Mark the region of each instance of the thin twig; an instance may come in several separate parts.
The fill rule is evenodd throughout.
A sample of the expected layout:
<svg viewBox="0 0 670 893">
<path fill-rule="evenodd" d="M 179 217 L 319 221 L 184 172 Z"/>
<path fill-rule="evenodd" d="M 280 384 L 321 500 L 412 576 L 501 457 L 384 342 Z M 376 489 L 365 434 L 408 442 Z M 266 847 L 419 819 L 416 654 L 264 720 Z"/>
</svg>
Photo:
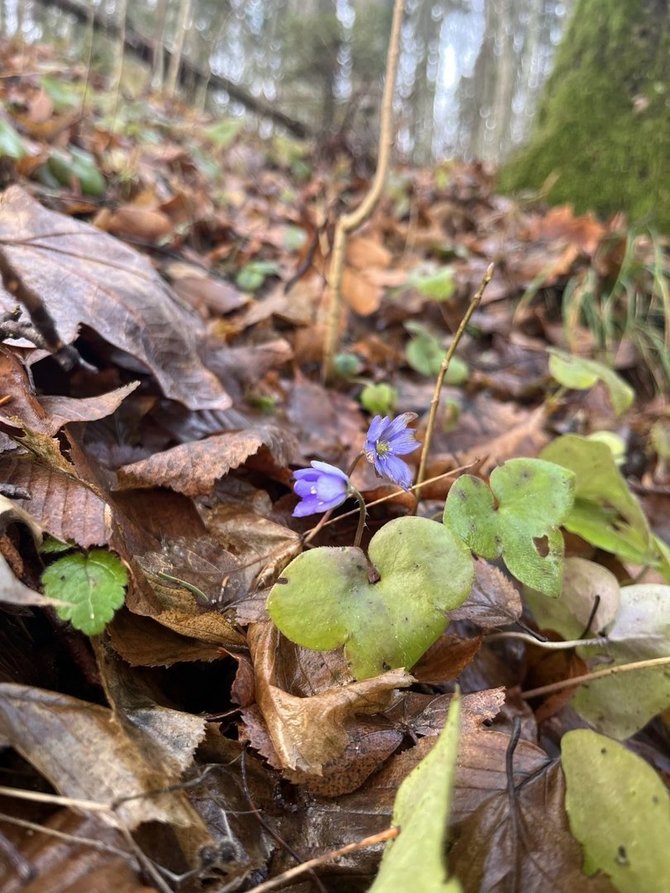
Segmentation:
<svg viewBox="0 0 670 893">
<path fill-rule="evenodd" d="M 96 839 L 89 838 L 63 832 L 53 828 L 2 813 L 0 813 L 0 822 L 6 822 L 36 832 L 42 833 L 72 843 L 84 845 L 102 852 L 107 852 L 119 856 L 132 863 L 136 862 L 135 857 L 127 851 Z"/>
<path fill-rule="evenodd" d="M 521 697 L 525 700 L 559 691 L 603 678 L 621 673 L 661 666 L 670 664 L 670 656 L 657 658 L 617 665 L 601 670 L 563 680 L 533 689 L 521 693 Z"/>
<path fill-rule="evenodd" d="M 93 812 L 111 812 L 112 808 L 107 804 L 96 801 L 75 799 L 63 796 L 34 791 L 30 791 L 18 788 L 0 786 L 0 796 L 4 796 L 13 798 L 58 805 L 73 809 L 85 810 Z"/>
<path fill-rule="evenodd" d="M 314 858 L 295 867 L 287 870 L 267 881 L 251 889 L 250 893 L 265 893 L 306 872 L 311 871 L 315 868 L 349 853 L 396 838 L 400 832 L 399 827 L 391 827 L 384 831 Z"/>
<path fill-rule="evenodd" d="M 348 234 L 362 225 L 370 216 L 380 197 L 386 180 L 394 137 L 393 126 L 393 100 L 400 48 L 400 37 L 405 5 L 405 0 L 395 0 L 392 24 L 388 50 L 386 72 L 380 119 L 380 132 L 376 172 L 368 194 L 354 211 L 342 215 L 337 222 L 328 281 L 330 296 L 330 303 L 323 358 L 322 374 L 323 380 L 330 380 L 334 373 L 334 360 L 338 345 L 341 308 L 341 288 L 347 238 Z"/>
<path fill-rule="evenodd" d="M 427 460 L 433 436 L 442 386 L 451 361 L 461 339 L 466 327 L 479 304 L 486 288 L 493 277 L 494 266 L 491 262 L 488 267 L 478 290 L 474 296 L 463 318 L 443 360 L 437 376 L 429 413 L 425 437 L 422 451 L 417 480 L 417 487 L 424 481 Z"/>
</svg>

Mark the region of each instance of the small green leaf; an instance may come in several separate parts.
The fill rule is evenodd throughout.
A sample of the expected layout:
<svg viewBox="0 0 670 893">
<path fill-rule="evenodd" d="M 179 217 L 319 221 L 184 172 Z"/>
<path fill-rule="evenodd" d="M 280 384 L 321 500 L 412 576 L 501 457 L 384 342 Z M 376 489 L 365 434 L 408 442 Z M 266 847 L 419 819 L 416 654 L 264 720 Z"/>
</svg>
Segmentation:
<svg viewBox="0 0 670 893">
<path fill-rule="evenodd" d="M 68 603 L 63 607 L 57 607 L 58 616 L 63 620 L 69 620 L 75 628 L 90 636 L 100 634 L 124 601 L 125 587 L 128 581 L 127 569 L 115 555 L 100 549 L 95 549 L 87 553 L 75 552 L 59 559 L 49 566 L 42 575 L 42 582 L 46 596 Z"/>
<path fill-rule="evenodd" d="M 337 353 L 334 359 L 334 366 L 337 376 L 344 378 L 352 378 L 360 374 L 363 368 L 362 362 L 355 354 L 349 353 Z"/>
<path fill-rule="evenodd" d="M 42 76 L 40 81 L 43 88 L 57 109 L 61 110 L 69 108 L 78 108 L 81 104 L 81 92 L 76 85 L 65 81 L 61 77 L 57 77 Z"/>
<path fill-rule="evenodd" d="M 650 432 L 650 439 L 653 447 L 659 458 L 667 460 L 670 459 L 670 418 L 660 418 L 652 426 Z"/>
<path fill-rule="evenodd" d="M 390 385 L 384 382 L 377 384 L 369 384 L 364 387 L 359 398 L 361 404 L 371 415 L 393 416 L 397 399 L 397 390 Z"/>
<path fill-rule="evenodd" d="M 248 292 L 252 292 L 258 290 L 263 284 L 268 276 L 277 274 L 279 271 L 278 265 L 272 261 L 255 260 L 250 262 L 243 267 L 237 275 L 236 279 L 236 283 L 241 290 Z"/>
<path fill-rule="evenodd" d="M 666 893 L 670 876 L 670 796 L 664 784 L 648 763 L 622 745 L 593 731 L 580 729 L 566 733 L 562 740 L 562 764 L 566 779 L 566 808 L 572 833 L 582 846 L 584 853 L 584 871 L 589 876 L 600 870 L 608 875 L 619 893 Z"/>
<path fill-rule="evenodd" d="M 444 301 L 450 299 L 454 293 L 455 289 L 455 284 L 453 268 L 446 266 L 434 272 L 427 274 L 415 274 L 410 276 L 410 282 L 423 296 L 439 301 Z"/>
<path fill-rule="evenodd" d="M 26 149 L 23 141 L 18 133 L 6 119 L 0 117 L 0 157 L 8 157 L 17 160 L 26 155 Z"/>
<path fill-rule="evenodd" d="M 48 168 L 50 172 L 62 186 L 71 186 L 73 180 L 77 182 L 84 193 L 96 196 L 100 196 L 104 194 L 106 187 L 105 181 L 97 166 L 94 158 L 89 153 L 72 146 L 68 152 L 58 149 L 53 149 L 48 161 Z"/>
<path fill-rule="evenodd" d="M 444 523 L 451 527 L 478 556 L 491 559 L 501 556 L 514 576 L 523 583 L 554 598 L 560 594 L 563 566 L 563 540 L 559 527 L 571 510 L 573 499 L 573 475 L 554 464 L 535 459 L 512 459 L 492 471 L 489 488 L 482 480 L 469 475 L 462 475 L 450 489 L 444 511 Z"/>
<path fill-rule="evenodd" d="M 459 739 L 460 697 L 458 693 L 452 697 L 445 726 L 433 748 L 402 782 L 396 794 L 391 825 L 401 828 L 400 836 L 387 844 L 377 876 L 369 893 L 404 893 L 408 890 L 418 890 L 422 893 L 460 893 L 462 887 L 456 878 L 447 879 L 447 867 L 445 858 L 447 832 L 454 782 Z"/>
<path fill-rule="evenodd" d="M 74 545 L 63 542 L 52 536 L 46 536 L 39 550 L 41 554 L 46 555 L 60 554 L 72 550 Z"/>
<path fill-rule="evenodd" d="M 575 435 L 564 435 L 554 441 L 541 452 L 541 458 L 571 470 L 575 475 L 575 503 L 563 525 L 570 531 L 579 535 L 592 544 L 619 556 L 622 560 L 661 568 L 663 561 L 641 506 L 618 469 L 610 448 L 605 444 Z"/>
<path fill-rule="evenodd" d="M 439 372 L 445 353 L 438 340 L 423 323 L 415 321 L 408 321 L 405 325 L 406 330 L 414 335 L 407 344 L 405 352 L 408 365 L 421 374 L 430 377 L 435 377 Z M 468 379 L 469 369 L 467 363 L 455 355 L 451 360 L 445 379 L 446 385 L 457 386 L 464 383 Z"/>
<path fill-rule="evenodd" d="M 549 348 L 550 357 L 549 368 L 552 375 L 561 385 L 568 388 L 581 390 L 591 388 L 599 379 L 607 387 L 615 413 L 620 414 L 630 407 L 634 399 L 634 391 L 619 375 L 602 363 L 592 360 L 572 355 L 554 348 Z"/>
<path fill-rule="evenodd" d="M 303 553 L 291 562 L 271 591 L 268 600 L 268 611 L 275 624 L 289 639 L 305 647 L 317 650 L 332 650 L 344 645 L 354 676 L 359 679 L 377 675 L 388 669 L 413 666 L 447 627 L 446 613 L 462 604 L 471 590 L 474 578 L 473 563 L 468 549 L 452 532 L 440 524 L 424 518 L 406 517 L 389 522 L 374 535 L 369 545 L 369 560 L 379 580 L 370 583 L 371 567 L 360 549 L 353 547 L 321 547 Z"/>
</svg>

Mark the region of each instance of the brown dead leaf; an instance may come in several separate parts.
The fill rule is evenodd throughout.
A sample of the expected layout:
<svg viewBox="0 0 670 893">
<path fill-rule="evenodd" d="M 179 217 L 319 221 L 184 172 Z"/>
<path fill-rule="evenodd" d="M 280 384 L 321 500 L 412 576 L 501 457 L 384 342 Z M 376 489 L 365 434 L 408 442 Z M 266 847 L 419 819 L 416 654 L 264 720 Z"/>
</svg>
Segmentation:
<svg viewBox="0 0 670 893">
<path fill-rule="evenodd" d="M 0 457 L 0 479 L 29 491 L 31 500 L 16 500 L 17 505 L 28 511 L 43 530 L 61 541 L 73 541 L 85 548 L 95 545 L 105 545 L 110 541 L 112 514 L 103 500 L 87 486 L 62 471 L 39 464 L 30 457 L 15 457 L 6 454 Z"/>
<path fill-rule="evenodd" d="M 180 662 L 211 661 L 221 658 L 221 648 L 216 645 L 184 637 L 147 617 L 121 610 L 116 613 L 113 620 L 106 628 L 106 632 L 115 651 L 131 666 L 168 667 Z"/>
<path fill-rule="evenodd" d="M 439 685 L 457 677 L 460 673 L 472 660 L 481 646 L 481 636 L 474 636 L 466 639 L 446 632 L 434 643 L 412 670 L 412 674 L 418 682 Z"/>
<path fill-rule="evenodd" d="M 201 441 L 182 444 L 129 465 L 124 466 L 118 470 L 118 483 L 119 489 L 165 486 L 191 497 L 205 495 L 211 491 L 216 481 L 260 451 L 267 450 L 277 465 L 285 466 L 292 460 L 295 446 L 292 436 L 284 430 L 271 426 L 266 426 L 212 436 Z"/>
<path fill-rule="evenodd" d="M 0 688 L 0 730 L 8 739 L 13 747 L 49 781 L 60 794 L 74 799 L 94 801 L 110 808 L 100 814 L 105 822 L 116 827 L 122 825 L 132 829 L 144 822 L 156 821 L 186 828 L 200 827 L 200 821 L 181 790 L 156 795 L 156 791 L 170 786 L 178 777 L 159 766 L 150 752 L 142 749 L 126 735 L 110 709 L 62 694 L 10 683 L 1 683 Z"/>
<path fill-rule="evenodd" d="M 140 382 L 133 382 L 124 386 L 98 396 L 77 399 L 63 396 L 43 396 L 38 399 L 47 416 L 44 422 L 44 432 L 54 436 L 64 425 L 74 422 L 83 422 L 99 420 L 113 414 L 125 398 L 139 387 Z"/>
<path fill-rule="evenodd" d="M 157 893 L 156 888 L 146 886 L 141 882 L 139 868 L 126 840 L 119 832 L 108 826 L 96 815 L 82 816 L 63 808 L 40 823 L 46 832 L 42 834 L 3 822 L 2 831 L 25 862 L 18 871 L 10 859 L 0 861 L 0 893 L 85 893 Z M 50 831 L 66 837 L 55 837 Z"/>
<path fill-rule="evenodd" d="M 512 624 L 521 617 L 522 607 L 520 594 L 507 575 L 481 558 L 475 561 L 475 581 L 472 591 L 464 603 L 449 615 L 451 620 L 467 620 L 485 629 Z"/>
<path fill-rule="evenodd" d="M 52 607 L 60 602 L 51 599 L 29 588 L 15 577 L 4 557 L 0 553 L 0 603 L 18 606 L 33 606 Z"/>
<path fill-rule="evenodd" d="M 172 233 L 173 227 L 171 219 L 163 212 L 154 208 L 140 207 L 130 204 L 119 206 L 113 213 L 105 208 L 97 215 L 93 224 L 98 228 L 113 235 L 132 240 L 138 240 L 147 244 L 154 244 L 164 239 Z"/>
<path fill-rule="evenodd" d="M 504 891 L 521 889 L 526 893 L 544 893 L 549 890 L 558 892 L 614 893 L 612 885 L 602 876 L 587 878 L 581 871 L 583 856 L 581 848 L 570 832 L 564 805 L 565 783 L 559 764 L 546 762 L 533 770 L 530 765 L 519 771 L 518 747 L 514 757 L 514 796 L 504 789 L 482 801 L 479 807 L 465 820 L 456 825 L 451 835 L 449 866 L 466 890 Z M 524 765 L 529 762 L 522 756 Z"/>
<path fill-rule="evenodd" d="M 342 275 L 341 293 L 343 298 L 352 309 L 361 316 L 368 316 L 379 309 L 383 296 L 383 288 L 379 285 L 374 283 L 365 271 L 360 271 L 349 268 L 345 268 Z"/>
<path fill-rule="evenodd" d="M 194 409 L 225 409 L 232 403 L 218 380 L 201 362 L 198 349 L 204 335 L 201 320 L 181 307 L 144 257 L 115 239 L 81 222 L 45 209 L 20 187 L 12 186 L 0 196 L 0 250 L 26 286 L 36 294 L 52 316 L 61 339 L 69 344 L 77 338 L 81 326 L 86 325 L 110 343 L 137 359 L 152 372 L 166 395 Z M 0 305 L 6 310 L 17 301 L 0 291 Z"/>
<path fill-rule="evenodd" d="M 598 247 L 606 229 L 604 225 L 599 222 L 593 214 L 575 216 L 573 207 L 569 205 L 562 205 L 551 209 L 543 215 L 537 215 L 531 218 L 529 224 L 529 234 L 531 239 L 541 241 L 560 241 L 574 244 L 582 251 L 588 254 L 593 254 Z"/>
<path fill-rule="evenodd" d="M 298 770 L 309 775 L 322 776 L 326 767 L 330 769 L 340 760 L 359 733 L 359 721 L 354 720 L 358 714 L 367 715 L 381 713 L 390 703 L 397 689 L 411 685 L 412 677 L 403 670 L 394 670 L 372 679 L 335 686 L 311 697 L 298 697 L 275 686 L 276 662 L 282 660 L 279 649 L 279 634 L 272 624 L 265 623 L 250 627 L 248 639 L 255 671 L 257 700 L 280 765 L 285 769 Z"/>
<path fill-rule="evenodd" d="M 388 268 L 393 256 L 382 244 L 368 236 L 354 236 L 347 241 L 346 252 L 346 258 L 347 264 L 355 269 L 362 270 L 372 267 Z"/>
</svg>

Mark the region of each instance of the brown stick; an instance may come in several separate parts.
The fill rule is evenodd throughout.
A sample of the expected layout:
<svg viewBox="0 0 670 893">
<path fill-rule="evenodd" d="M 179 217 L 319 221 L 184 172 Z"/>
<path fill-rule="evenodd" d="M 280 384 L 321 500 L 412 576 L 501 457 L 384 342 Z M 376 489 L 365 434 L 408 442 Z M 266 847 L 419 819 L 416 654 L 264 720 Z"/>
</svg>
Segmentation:
<svg viewBox="0 0 670 893">
<path fill-rule="evenodd" d="M 593 681 L 597 679 L 632 671 L 670 664 L 670 656 L 667 656 L 613 666 L 602 670 L 563 680 L 523 692 L 520 696 L 524 699 L 529 699 Z"/>
<path fill-rule="evenodd" d="M 494 269 L 494 265 L 490 263 L 478 290 L 472 300 L 463 318 L 444 358 L 438 373 L 431 402 L 427 426 L 417 479 L 417 486 L 422 485 L 425 475 L 427 460 L 433 435 L 442 386 L 451 361 L 467 325 L 480 302 L 484 292 L 492 278 Z"/>
<path fill-rule="evenodd" d="M 354 211 L 342 215 L 337 222 L 328 281 L 330 293 L 330 303 L 322 370 L 322 378 L 327 381 L 334 376 L 334 360 L 338 345 L 342 298 L 341 291 L 347 236 L 368 219 L 380 198 L 387 176 L 390 156 L 394 140 L 393 123 L 393 100 L 399 55 L 401 26 L 404 13 L 405 0 L 395 0 L 394 11 L 388 50 L 385 81 L 380 118 L 380 133 L 376 173 L 368 194 Z"/>
<path fill-rule="evenodd" d="M 300 875 L 328 862 L 354 851 L 374 845 L 378 843 L 394 839 L 400 832 L 400 828 L 392 827 L 381 832 L 315 858 L 285 871 L 271 879 L 251 889 L 250 893 L 265 893 Z"/>
</svg>

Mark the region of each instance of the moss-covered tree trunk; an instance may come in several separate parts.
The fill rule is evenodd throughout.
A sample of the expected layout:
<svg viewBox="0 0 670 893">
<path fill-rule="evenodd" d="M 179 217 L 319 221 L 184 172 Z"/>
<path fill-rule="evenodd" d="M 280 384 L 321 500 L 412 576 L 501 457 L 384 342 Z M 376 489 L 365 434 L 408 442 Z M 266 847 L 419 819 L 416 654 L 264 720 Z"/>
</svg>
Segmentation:
<svg viewBox="0 0 670 893">
<path fill-rule="evenodd" d="M 631 219 L 670 231 L 670 0 L 577 0 L 573 15 L 562 42 L 539 109 L 535 131 L 527 147 L 510 160 L 500 175 L 502 189 L 540 188 L 556 179 L 548 194 L 552 202 L 572 202 L 580 212 L 591 208 L 605 215 L 624 209 Z"/>
</svg>

